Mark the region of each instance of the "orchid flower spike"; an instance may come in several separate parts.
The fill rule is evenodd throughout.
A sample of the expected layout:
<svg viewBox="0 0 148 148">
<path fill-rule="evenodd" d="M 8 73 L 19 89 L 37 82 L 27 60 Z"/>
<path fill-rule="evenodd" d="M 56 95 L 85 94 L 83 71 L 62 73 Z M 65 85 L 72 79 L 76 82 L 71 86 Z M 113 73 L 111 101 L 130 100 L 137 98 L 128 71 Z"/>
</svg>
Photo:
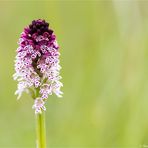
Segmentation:
<svg viewBox="0 0 148 148">
<path fill-rule="evenodd" d="M 39 19 L 37 20 L 33 20 L 31 24 L 25 28 L 24 29 L 24 30 L 21 34 L 18 44 L 19 46 L 16 51 L 17 53 L 15 61 L 15 69 L 16 73 L 13 76 L 14 80 L 18 80 L 18 88 L 15 93 L 20 98 L 22 94 L 22 92 L 26 92 L 30 94 L 34 100 L 33 110 L 34 109 L 35 109 L 35 113 L 42 113 L 43 110 L 46 110 L 45 105 L 46 100 L 47 100 L 49 95 L 55 94 L 59 97 L 62 97 L 63 92 L 59 90 L 63 85 L 60 81 L 61 77 L 59 72 L 61 68 L 59 64 L 59 58 L 60 54 L 59 51 L 59 47 L 57 43 L 56 37 L 52 29 L 48 27 L 50 26 L 49 25 L 45 20 Z"/>
</svg>

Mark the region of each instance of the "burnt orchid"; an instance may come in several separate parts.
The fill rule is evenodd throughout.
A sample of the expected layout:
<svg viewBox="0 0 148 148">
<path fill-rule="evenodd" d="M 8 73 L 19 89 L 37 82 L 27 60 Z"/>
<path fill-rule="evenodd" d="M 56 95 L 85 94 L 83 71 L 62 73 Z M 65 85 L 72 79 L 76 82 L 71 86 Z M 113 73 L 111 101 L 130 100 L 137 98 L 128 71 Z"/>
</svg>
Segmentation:
<svg viewBox="0 0 148 148">
<path fill-rule="evenodd" d="M 46 110 L 45 103 L 48 98 L 49 95 L 55 94 L 59 97 L 63 97 L 62 96 L 63 93 L 59 90 L 63 85 L 60 81 L 61 77 L 59 72 L 60 72 L 61 67 L 59 64 L 59 58 L 60 54 L 59 51 L 59 47 L 57 43 L 56 37 L 52 29 L 48 27 L 50 26 L 49 25 L 45 20 L 40 19 L 36 20 L 33 20 L 31 24 L 25 28 L 24 29 L 24 30 L 21 34 L 18 44 L 19 46 L 16 51 L 17 53 L 15 63 L 15 69 L 16 73 L 13 76 L 14 79 L 18 81 L 18 88 L 14 94 L 18 95 L 18 99 L 20 98 L 23 92 L 25 92 L 29 93 L 34 100 L 34 104 L 33 104 L 32 108 L 35 109 L 36 118 L 37 138 L 37 148 L 46 148 L 46 137 L 45 122 L 45 118 L 44 111 Z"/>
<path fill-rule="evenodd" d="M 46 110 L 45 106 L 45 102 L 47 99 L 49 95 L 55 94 L 59 97 L 62 97 L 62 93 L 63 94 L 60 90 L 62 84 L 60 81 L 61 77 L 59 74 L 61 67 L 59 64 L 59 54 L 60 56 L 59 50 L 58 52 L 59 47 L 57 43 L 56 37 L 52 29 L 49 28 L 49 24 L 44 20 L 39 19 L 37 20 L 33 20 L 31 24 L 25 28 L 21 35 L 19 40 L 18 43 L 19 47 L 16 49 L 17 53 L 15 63 L 15 69 L 16 73 L 13 75 L 14 79 L 18 81 L 18 88 L 15 93 L 20 98 L 22 94 L 22 92 L 25 92 L 30 93 L 34 100 L 33 110 L 34 109 L 35 109 L 35 113 L 42 113 L 43 110 Z"/>
</svg>

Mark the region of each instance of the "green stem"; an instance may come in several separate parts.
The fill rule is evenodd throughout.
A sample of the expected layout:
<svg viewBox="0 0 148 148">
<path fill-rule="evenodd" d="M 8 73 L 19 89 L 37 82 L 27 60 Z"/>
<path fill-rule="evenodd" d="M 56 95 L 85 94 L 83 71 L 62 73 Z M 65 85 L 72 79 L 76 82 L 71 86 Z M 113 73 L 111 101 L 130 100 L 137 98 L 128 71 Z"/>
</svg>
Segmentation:
<svg viewBox="0 0 148 148">
<path fill-rule="evenodd" d="M 41 114 L 40 113 L 36 114 L 36 123 L 37 137 L 37 148 L 46 148 L 46 136 L 45 121 L 45 114 L 43 110 Z"/>
</svg>

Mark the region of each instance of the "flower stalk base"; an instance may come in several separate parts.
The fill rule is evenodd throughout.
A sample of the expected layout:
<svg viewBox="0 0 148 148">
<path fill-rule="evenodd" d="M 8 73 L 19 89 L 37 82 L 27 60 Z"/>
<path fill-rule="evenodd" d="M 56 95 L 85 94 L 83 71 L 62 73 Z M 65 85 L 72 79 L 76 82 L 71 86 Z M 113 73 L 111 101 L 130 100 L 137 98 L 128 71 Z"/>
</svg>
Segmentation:
<svg viewBox="0 0 148 148">
<path fill-rule="evenodd" d="M 36 140 L 37 144 L 37 148 L 46 148 L 46 135 L 45 120 L 45 112 L 44 111 L 40 114 L 41 113 L 36 114 L 36 126 L 37 138 L 37 142 Z"/>
</svg>

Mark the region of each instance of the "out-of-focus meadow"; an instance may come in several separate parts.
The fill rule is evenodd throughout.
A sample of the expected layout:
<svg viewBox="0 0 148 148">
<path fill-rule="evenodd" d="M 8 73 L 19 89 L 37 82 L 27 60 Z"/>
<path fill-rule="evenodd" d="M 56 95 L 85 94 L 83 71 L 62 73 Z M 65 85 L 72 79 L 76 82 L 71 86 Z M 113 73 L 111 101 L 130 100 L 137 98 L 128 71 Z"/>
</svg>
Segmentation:
<svg viewBox="0 0 148 148">
<path fill-rule="evenodd" d="M 34 19 L 42 18 L 48 21 L 55 32 L 60 46 L 62 71 L 61 72 L 62 77 L 64 97 L 60 99 L 55 96 L 50 96 L 46 105 L 47 109 L 46 115 L 47 137 L 47 143 L 49 148 L 136 148 L 148 146 L 148 1 L 132 1 L 128 0 L 98 1 L 29 1 L 30 0 L 22 1 L 1 1 L 0 2 L 0 148 L 31 148 L 35 147 L 35 124 L 34 111 L 32 110 L 33 100 L 27 94 L 23 94 L 22 98 L 17 102 L 14 94 L 17 83 L 11 78 L 14 71 L 14 65 L 15 51 L 18 46 L 17 41 L 24 27 L 30 23 Z"/>
</svg>

